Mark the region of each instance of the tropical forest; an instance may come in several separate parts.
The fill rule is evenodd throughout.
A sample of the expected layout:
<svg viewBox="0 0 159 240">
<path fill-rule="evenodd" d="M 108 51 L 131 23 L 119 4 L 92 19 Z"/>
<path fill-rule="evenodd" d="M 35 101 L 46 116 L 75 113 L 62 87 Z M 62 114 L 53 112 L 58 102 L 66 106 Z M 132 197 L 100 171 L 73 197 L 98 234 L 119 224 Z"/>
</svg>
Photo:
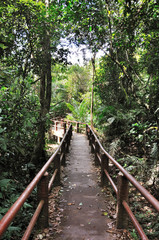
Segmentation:
<svg viewBox="0 0 159 240">
<path fill-rule="evenodd" d="M 12 0 L 0 0 L 0 7 L 0 220 L 4 216 L 49 158 L 48 144 L 55 142 L 48 136 L 53 120 L 61 120 L 74 121 L 88 124 L 94 130 L 107 152 L 146 188 L 155 198 L 159 201 L 159 5 L 158 0 Z M 159 239 L 159 214 L 151 208 L 142 207 L 142 197 L 136 193 L 133 198 L 132 209 L 138 221 L 142 224 L 148 239 Z M 2 237 L 2 240 L 15 240 L 20 239 L 33 214 L 36 203 L 36 187 Z M 129 237 L 115 239 L 140 239 L 134 229 L 130 226 Z M 114 177 L 117 170 L 112 167 L 110 171 Z M 48 239 L 46 238 L 35 238 L 35 231 L 29 239 Z M 143 208 L 143 213 L 137 212 Z M 132 194 L 136 190 L 132 189 Z"/>
</svg>

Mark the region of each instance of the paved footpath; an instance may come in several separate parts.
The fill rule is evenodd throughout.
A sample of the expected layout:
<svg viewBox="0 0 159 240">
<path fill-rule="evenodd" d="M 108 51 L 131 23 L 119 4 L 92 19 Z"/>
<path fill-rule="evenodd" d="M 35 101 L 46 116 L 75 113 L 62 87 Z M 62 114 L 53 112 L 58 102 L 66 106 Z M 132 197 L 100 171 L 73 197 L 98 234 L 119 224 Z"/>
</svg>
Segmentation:
<svg viewBox="0 0 159 240">
<path fill-rule="evenodd" d="M 64 179 L 64 183 L 63 192 L 60 201 L 60 207 L 64 209 L 63 214 L 64 217 L 61 220 L 61 226 L 62 232 L 54 239 L 59 240 L 110 240 L 117 239 L 114 234 L 107 232 L 112 221 L 107 214 L 106 199 L 106 195 L 102 191 L 97 182 L 97 174 L 93 165 L 92 162 L 89 143 L 85 135 L 79 134 L 74 133 L 71 143 L 70 152 L 67 156 L 67 165 L 64 171 L 66 175 Z"/>
</svg>

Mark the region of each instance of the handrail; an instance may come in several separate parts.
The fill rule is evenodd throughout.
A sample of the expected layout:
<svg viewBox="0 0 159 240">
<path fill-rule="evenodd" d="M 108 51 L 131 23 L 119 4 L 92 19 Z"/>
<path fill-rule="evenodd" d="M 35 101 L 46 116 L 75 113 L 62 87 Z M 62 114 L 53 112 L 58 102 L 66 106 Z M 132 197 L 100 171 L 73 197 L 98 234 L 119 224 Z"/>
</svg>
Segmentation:
<svg viewBox="0 0 159 240">
<path fill-rule="evenodd" d="M 56 150 L 46 163 L 34 178 L 17 200 L 11 207 L 1 220 L 0 223 L 0 237 L 1 237 L 15 217 L 20 209 L 23 205 L 28 197 L 29 197 L 33 190 L 41 179 L 46 171 L 57 155 L 61 148 L 64 142 L 67 138 L 69 135 L 68 141 L 69 143 L 72 132 L 72 125 L 70 125 L 69 129 L 68 129 L 63 138 L 60 144 Z M 49 187 L 50 189 L 50 184 Z"/>
<path fill-rule="evenodd" d="M 41 211 L 44 204 L 44 200 L 41 200 L 39 203 L 37 208 L 28 226 L 22 238 L 22 240 L 25 240 L 29 238 L 31 234 L 33 227 L 34 227 L 37 220 L 39 216 Z"/>
<path fill-rule="evenodd" d="M 104 149 L 99 140 L 94 132 L 91 128 L 92 127 L 89 127 L 93 134 L 101 149 L 104 153 L 116 166 L 126 177 L 140 192 L 152 205 L 158 212 L 159 210 L 159 201 L 150 194 L 137 180 L 122 167 L 108 152 Z"/>
<path fill-rule="evenodd" d="M 105 163 L 102 162 L 104 161 L 100 156 L 100 152 L 101 150 L 104 156 L 105 154 L 106 159 L 104 160 L 108 159 L 118 168 L 125 178 L 125 179 L 130 181 L 134 187 L 138 190 L 145 199 L 159 212 L 159 201 L 153 196 L 130 174 L 106 151 L 100 142 L 98 138 L 91 127 L 87 125 L 86 126 L 86 133 L 90 142 L 92 154 L 94 152 L 96 157 L 95 158 L 95 162 L 97 156 L 98 160 L 98 161 L 101 166 L 101 180 L 102 182 L 102 178 L 103 172 L 107 178 L 110 182 L 117 196 L 119 202 L 118 204 L 118 208 L 120 207 L 120 203 L 122 205 L 128 214 L 132 221 L 137 231 L 141 238 L 141 239 L 146 240 L 148 239 L 137 220 L 133 214 L 126 200 L 128 196 L 126 192 L 125 194 L 123 189 L 118 189 L 114 182 L 109 174 L 107 167 L 103 167 Z M 118 228 L 121 228 L 122 223 L 119 223 L 120 227 Z M 118 223 L 118 218 L 121 216 L 117 216 L 117 221 Z M 120 190 L 122 192 L 120 197 Z M 123 212 L 123 208 L 122 210 L 120 209 L 121 212 Z M 124 183 L 122 187 L 125 187 Z M 119 197 L 123 198 L 123 200 L 119 198 Z M 119 187 L 121 187 L 120 184 Z"/>
<path fill-rule="evenodd" d="M 135 217 L 126 201 L 123 201 L 123 205 L 132 221 L 134 225 L 137 230 L 137 231 L 142 239 L 144 240 L 148 240 L 148 239 L 145 234 L 143 230 L 138 222 Z"/>
<path fill-rule="evenodd" d="M 86 125 L 88 124 L 83 122 L 77 121 L 76 121 L 65 119 L 59 119 L 61 120 L 57 119 L 52 119 L 52 121 L 61 122 L 75 123 L 84 124 L 82 125 Z"/>
<path fill-rule="evenodd" d="M 120 226 L 126 222 L 124 218 L 126 211 L 142 240 L 148 240 L 148 239 L 143 230 L 131 210 L 128 204 L 128 190 L 127 185 L 128 179 L 132 184 L 151 205 L 159 212 L 159 201 L 152 196 L 139 182 L 118 163 L 104 148 L 100 142 L 97 136 L 91 127 L 86 124 L 86 133 L 89 139 L 92 153 L 95 153 L 95 164 L 101 165 L 101 182 L 104 175 L 108 179 L 117 195 L 118 212 L 117 213 L 117 228 L 124 228 Z M 69 146 L 72 133 L 72 125 L 69 125 L 68 129 L 65 133 L 63 138 L 54 154 L 50 158 L 27 187 L 21 195 L 8 211 L 5 215 L 0 222 L 0 238 L 6 230 L 26 200 L 30 195 L 35 187 L 41 180 L 44 176 L 47 177 L 48 175 L 46 171 L 52 162 L 54 161 L 54 172 L 48 184 L 47 182 L 47 192 L 49 192 L 53 183 L 56 178 L 59 180 L 60 176 L 60 167 L 62 163 L 65 164 L 65 153 L 68 152 L 68 146 Z M 43 199 L 39 199 L 39 203 L 37 208 L 22 239 L 22 240 L 26 240 L 28 239 L 40 213 L 44 207 L 45 202 Z M 108 163 L 108 159 L 119 169 L 123 176 L 118 177 L 118 186 L 116 186 L 113 180 L 109 174 Z M 79 129 L 79 122 L 71 121 L 76 123 L 77 131 Z M 122 224 L 121 218 L 124 219 Z M 125 187 L 126 191 L 122 189 Z M 80 123 L 81 125 L 86 123 Z M 118 221 L 120 223 L 118 226 Z M 102 157 L 101 154 L 101 150 L 102 152 Z M 122 210 L 125 209 L 125 212 Z"/>
<path fill-rule="evenodd" d="M 88 123 L 84 123 L 79 121 L 75 121 L 64 119 L 59 119 L 61 120 L 57 119 L 59 120 L 55 119 L 52 119 L 52 123 L 53 121 L 55 125 L 55 130 L 64 129 L 64 133 L 66 130 L 66 122 L 68 127 L 70 124 L 76 124 L 76 129 L 75 129 L 78 134 L 81 128 L 79 127 L 80 123 L 81 125 L 85 125 Z M 60 127 L 56 125 L 58 124 L 62 125 Z M 82 129 L 86 129 L 84 128 L 86 127 L 82 128 Z"/>
</svg>

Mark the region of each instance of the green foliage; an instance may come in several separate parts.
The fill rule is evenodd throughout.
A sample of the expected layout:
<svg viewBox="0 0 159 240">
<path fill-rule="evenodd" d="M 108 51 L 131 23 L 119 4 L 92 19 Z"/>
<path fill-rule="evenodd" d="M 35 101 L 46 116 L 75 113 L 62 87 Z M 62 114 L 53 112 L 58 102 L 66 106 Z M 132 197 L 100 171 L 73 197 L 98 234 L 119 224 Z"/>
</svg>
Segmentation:
<svg viewBox="0 0 159 240">
<path fill-rule="evenodd" d="M 90 96 L 88 93 L 83 100 L 82 102 L 77 102 L 76 100 L 72 99 L 71 103 L 73 104 L 67 103 L 67 107 L 68 107 L 71 113 L 71 115 L 67 115 L 67 119 L 72 120 L 83 122 L 87 122 L 86 123 L 90 121 Z"/>
<path fill-rule="evenodd" d="M 10 207 L 17 199 L 20 195 L 24 188 L 23 187 L 23 183 L 12 178 L 5 178 L 10 176 L 8 172 L 3 172 L 0 177 L 0 193 L 1 191 L 0 198 L 0 220 L 4 215 L 7 211 L 8 211 Z M 28 223 L 33 213 L 32 210 L 34 202 L 34 201 L 30 199 L 30 203 L 25 203 L 22 209 L 19 214 L 15 219 L 13 223 L 11 224 L 7 230 L 7 232 L 3 235 L 2 239 L 20 239 L 22 236 L 22 230 L 26 227 L 26 223 Z M 35 198 L 35 191 L 33 195 Z M 24 221 L 21 220 L 24 219 Z"/>
<path fill-rule="evenodd" d="M 101 130 L 110 142 L 115 154 L 118 148 L 126 149 L 133 152 L 133 156 L 120 160 L 131 173 L 135 174 L 139 171 L 144 173 L 144 165 L 147 165 L 142 155 L 150 154 L 154 167 L 158 157 L 158 138 L 156 120 L 158 116 L 153 113 L 158 109 L 159 95 L 159 76 L 158 17 L 158 5 L 156 1 L 123 1 L 119 0 L 107 1 L 90 0 L 86 1 L 73 0 L 67 1 L 49 1 L 49 7 L 45 5 L 44 1 L 24 0 L 13 1 L 7 0 L 0 2 L 0 57 L 1 61 L 0 84 L 0 164 L 3 173 L 0 179 L 0 201 L 4 203 L 0 210 L 1 216 L 5 213 L 23 187 L 19 187 L 21 176 L 26 175 L 26 182 L 31 178 L 37 166 L 29 162 L 38 134 L 42 121 L 47 128 L 50 116 L 55 117 L 66 117 L 70 119 L 89 123 L 90 117 L 91 96 L 90 92 L 91 86 L 90 65 L 86 67 L 57 65 L 55 63 L 67 62 L 67 49 L 56 49 L 61 37 L 66 37 L 78 45 L 86 43 L 92 53 L 96 53 L 100 48 L 104 49 L 105 55 L 96 67 L 96 76 L 94 86 L 94 126 Z M 46 76 L 48 59 L 46 52 L 52 57 L 52 86 L 52 98 L 50 114 L 46 109 L 47 101 L 42 101 L 41 95 L 42 88 L 39 87 L 39 80 L 42 84 L 42 76 Z M 13 224 L 9 229 L 6 239 L 11 239 L 14 233 L 16 239 L 19 239 L 19 229 Z M 25 203 L 24 208 L 31 208 L 32 203 Z M 19 217 L 18 221 L 20 228 L 24 228 Z M 27 218 L 26 211 L 22 217 Z M 9 169 L 6 174 L 6 165 Z M 44 83 L 44 89 L 48 88 Z M 121 139 L 116 141 L 113 139 Z"/>
<path fill-rule="evenodd" d="M 90 68 L 89 66 L 83 67 L 78 66 L 80 65 L 73 65 L 75 66 L 70 66 L 68 69 L 68 81 L 66 82 L 66 86 L 68 94 L 68 99 L 69 101 L 72 97 L 73 98 L 77 101 L 79 101 L 79 102 L 83 100 L 83 95 L 87 93 L 86 92 L 90 91 L 89 90 L 91 82 L 90 81 Z"/>
<path fill-rule="evenodd" d="M 27 159 L 29 155 L 28 153 L 32 150 L 37 132 L 38 114 L 37 110 L 38 108 L 38 98 L 35 92 L 31 88 L 29 81 L 29 79 L 23 80 L 18 77 L 12 78 L 11 79 L 11 75 L 8 84 L 4 78 L 3 81 L 3 85 L 1 85 L 0 94 L 1 114 L 0 123 L 0 127 L 1 135 L 0 140 L 1 158 L 0 163 L 2 167 L 8 166 L 8 170 L 14 169 L 14 174 L 20 174 L 20 170 Z M 34 110 L 36 106 L 36 111 Z"/>
<path fill-rule="evenodd" d="M 130 233 L 132 237 L 134 240 L 138 240 L 138 237 L 134 228 L 133 231 Z"/>
</svg>

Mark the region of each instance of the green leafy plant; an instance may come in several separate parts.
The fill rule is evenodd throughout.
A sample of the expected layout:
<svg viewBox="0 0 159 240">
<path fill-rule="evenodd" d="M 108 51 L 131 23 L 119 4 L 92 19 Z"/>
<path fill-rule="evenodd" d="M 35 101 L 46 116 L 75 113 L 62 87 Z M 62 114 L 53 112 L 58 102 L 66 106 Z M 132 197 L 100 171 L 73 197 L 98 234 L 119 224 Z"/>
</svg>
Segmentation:
<svg viewBox="0 0 159 240">
<path fill-rule="evenodd" d="M 82 100 L 84 101 L 80 102 L 75 101 L 77 100 L 72 99 L 72 104 L 68 103 L 67 102 L 67 107 L 68 107 L 72 115 L 67 115 L 67 118 L 70 120 L 74 120 L 84 122 L 89 122 L 90 118 L 90 99 L 87 94 L 87 96 Z"/>
</svg>

